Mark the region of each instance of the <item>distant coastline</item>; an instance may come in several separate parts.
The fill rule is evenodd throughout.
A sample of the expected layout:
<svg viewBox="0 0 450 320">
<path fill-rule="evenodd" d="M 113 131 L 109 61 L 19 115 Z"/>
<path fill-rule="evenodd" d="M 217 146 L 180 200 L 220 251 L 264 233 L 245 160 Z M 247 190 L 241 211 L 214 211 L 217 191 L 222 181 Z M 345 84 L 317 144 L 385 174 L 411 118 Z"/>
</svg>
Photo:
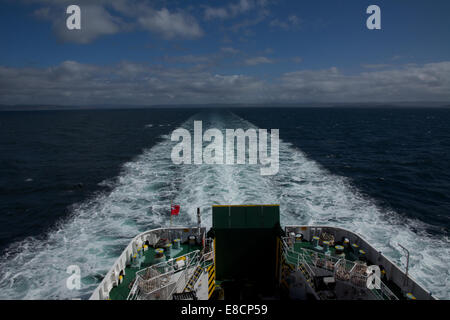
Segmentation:
<svg viewBox="0 0 450 320">
<path fill-rule="evenodd" d="M 362 102 L 358 103 L 353 102 L 351 103 L 269 103 L 253 104 L 247 103 L 237 104 L 239 103 L 221 104 L 214 103 L 206 104 L 171 104 L 149 105 L 131 105 L 127 106 L 119 105 L 93 105 L 89 106 L 61 105 L 45 105 L 41 104 L 31 105 L 0 105 L 0 112 L 11 111 L 52 111 L 75 110 L 95 110 L 138 109 L 185 108 L 270 108 L 353 108 L 450 108 L 450 102 L 423 101 L 417 102 L 408 102 L 395 102 L 373 103 Z"/>
</svg>

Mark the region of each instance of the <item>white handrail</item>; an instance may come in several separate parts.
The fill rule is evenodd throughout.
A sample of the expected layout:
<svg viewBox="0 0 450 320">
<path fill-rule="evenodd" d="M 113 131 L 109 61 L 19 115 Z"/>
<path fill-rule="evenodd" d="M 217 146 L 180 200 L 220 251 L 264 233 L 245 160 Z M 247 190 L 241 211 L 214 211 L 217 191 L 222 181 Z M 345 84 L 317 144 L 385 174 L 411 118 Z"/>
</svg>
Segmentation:
<svg viewBox="0 0 450 320">
<path fill-rule="evenodd" d="M 189 272 L 189 269 L 197 266 L 201 263 L 202 259 L 201 257 L 200 261 L 196 262 L 194 266 L 194 263 L 197 259 L 199 254 L 201 254 L 201 253 L 197 251 L 193 258 L 188 262 L 190 264 L 186 266 L 179 278 L 172 291 L 171 291 L 169 296 L 171 297 L 175 291 L 181 290 L 180 289 L 180 283 L 184 283 L 186 285 L 189 280 L 187 279 L 191 278 L 187 276 Z M 184 282 L 180 281 L 183 279 L 184 276 Z M 183 288 L 184 290 L 184 285 Z"/>
<path fill-rule="evenodd" d="M 308 255 L 310 258 L 315 257 L 312 261 L 313 265 L 318 268 L 324 268 L 328 270 L 327 265 L 327 261 L 331 262 L 334 272 L 336 273 L 339 267 L 343 267 L 347 270 L 349 278 L 346 280 L 338 278 L 338 280 L 345 281 L 354 284 L 351 280 L 353 280 L 365 285 L 367 283 L 368 275 L 361 273 L 356 270 L 357 264 L 354 262 L 342 258 L 338 258 L 311 250 L 304 248 L 300 248 L 301 252 L 298 252 L 293 249 L 293 245 L 289 245 L 289 239 L 287 238 L 282 238 L 283 251 L 287 259 L 293 257 L 297 262 L 296 269 L 298 269 L 300 263 L 302 263 L 310 277 L 314 277 L 314 273 L 310 265 L 306 260 L 305 255 Z M 380 290 L 381 298 L 384 299 L 390 299 L 398 300 L 397 296 L 380 280 L 380 288 L 370 290 L 374 296 L 378 298 L 380 296 L 373 290 Z M 323 261 L 323 265 L 316 262 Z"/>
<path fill-rule="evenodd" d="M 188 267 L 197 260 L 197 257 L 201 251 L 197 250 L 177 258 L 178 259 L 184 257 L 187 262 L 184 266 L 178 269 L 175 269 L 176 260 L 173 259 L 156 264 L 149 267 L 141 270 L 136 273 L 136 278 L 132 288 L 127 298 L 128 299 L 132 299 L 135 295 L 139 295 L 144 287 L 151 289 L 141 294 L 149 295 L 171 284 L 170 280 L 172 275 L 178 272 L 187 270 Z M 146 273 L 152 272 L 152 271 L 159 274 L 147 279 L 144 278 Z M 163 273 L 160 272 L 161 268 L 165 272 Z M 164 280 L 169 280 L 165 284 Z M 153 283 L 155 288 L 151 288 Z"/>
</svg>

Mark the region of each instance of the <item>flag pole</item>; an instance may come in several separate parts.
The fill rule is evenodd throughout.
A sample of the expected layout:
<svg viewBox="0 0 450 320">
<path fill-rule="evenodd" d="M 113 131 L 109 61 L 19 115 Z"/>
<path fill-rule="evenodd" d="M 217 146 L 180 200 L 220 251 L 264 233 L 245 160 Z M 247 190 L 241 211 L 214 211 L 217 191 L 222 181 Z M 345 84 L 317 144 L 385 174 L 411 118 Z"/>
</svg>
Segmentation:
<svg viewBox="0 0 450 320">
<path fill-rule="evenodd" d="M 172 227 L 172 204 L 173 206 L 172 201 L 171 199 L 170 208 L 170 227 Z"/>
<path fill-rule="evenodd" d="M 171 199 L 170 206 L 170 221 L 169 236 L 169 241 L 171 241 L 171 236 L 172 220 L 172 201 Z"/>
</svg>

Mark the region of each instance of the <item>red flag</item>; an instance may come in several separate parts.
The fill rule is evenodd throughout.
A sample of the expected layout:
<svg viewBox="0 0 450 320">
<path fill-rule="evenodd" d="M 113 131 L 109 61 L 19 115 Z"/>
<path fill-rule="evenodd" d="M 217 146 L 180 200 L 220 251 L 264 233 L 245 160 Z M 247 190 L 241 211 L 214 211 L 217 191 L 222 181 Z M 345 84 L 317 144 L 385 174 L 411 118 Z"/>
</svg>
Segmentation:
<svg viewBox="0 0 450 320">
<path fill-rule="evenodd" d="M 178 215 L 180 211 L 180 206 L 178 205 L 172 205 L 171 208 L 171 215 Z"/>
</svg>

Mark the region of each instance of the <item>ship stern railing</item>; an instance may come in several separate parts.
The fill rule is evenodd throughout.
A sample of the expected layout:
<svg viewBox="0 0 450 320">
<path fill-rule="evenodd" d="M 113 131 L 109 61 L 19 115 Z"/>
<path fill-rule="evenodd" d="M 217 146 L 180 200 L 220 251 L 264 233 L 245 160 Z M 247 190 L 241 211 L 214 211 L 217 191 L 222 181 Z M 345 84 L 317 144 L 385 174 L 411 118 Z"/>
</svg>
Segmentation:
<svg viewBox="0 0 450 320">
<path fill-rule="evenodd" d="M 293 248 L 296 240 L 291 237 L 284 237 L 281 239 L 286 262 L 296 265 L 296 269 L 299 269 L 299 265 L 302 264 L 311 278 L 314 277 L 313 267 L 324 269 L 333 273 L 336 280 L 346 282 L 355 287 L 367 289 L 371 292 L 372 296 L 376 299 L 391 300 L 398 300 L 395 294 L 381 280 L 377 282 L 378 286 L 373 289 L 368 288 L 369 275 L 367 272 L 367 265 L 360 262 L 356 262 L 337 257 L 305 248 Z"/>
<path fill-rule="evenodd" d="M 177 273 L 186 271 L 192 264 L 198 264 L 199 258 L 200 250 L 196 250 L 183 256 L 153 265 L 137 272 L 135 281 L 128 297 L 128 299 L 140 299 L 147 300 L 164 299 L 169 299 L 176 283 L 173 276 Z M 185 263 L 181 266 L 176 262 L 183 261 Z M 165 294 L 161 294 L 164 290 Z"/>
</svg>

